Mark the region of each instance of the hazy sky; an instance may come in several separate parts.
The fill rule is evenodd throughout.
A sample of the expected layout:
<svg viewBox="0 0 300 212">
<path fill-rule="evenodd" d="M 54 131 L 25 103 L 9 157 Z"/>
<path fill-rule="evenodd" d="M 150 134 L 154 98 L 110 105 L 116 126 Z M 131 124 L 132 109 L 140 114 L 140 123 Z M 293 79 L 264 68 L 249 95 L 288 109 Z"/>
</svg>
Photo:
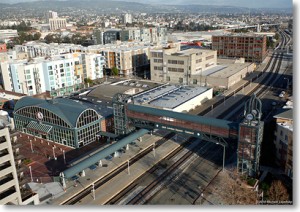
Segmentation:
<svg viewBox="0 0 300 212">
<path fill-rule="evenodd" d="M 136 2 L 145 3 L 166 4 L 182 4 L 189 5 L 187 4 L 217 5 L 236 6 L 240 7 L 259 8 L 291 8 L 293 5 L 293 0 L 118 0 L 121 1 L 125 1 Z M 12 3 L 23 2 L 36 1 L 34 0 L 0 0 L 0 3 Z M 46 1 L 48 0 L 43 0 Z"/>
</svg>

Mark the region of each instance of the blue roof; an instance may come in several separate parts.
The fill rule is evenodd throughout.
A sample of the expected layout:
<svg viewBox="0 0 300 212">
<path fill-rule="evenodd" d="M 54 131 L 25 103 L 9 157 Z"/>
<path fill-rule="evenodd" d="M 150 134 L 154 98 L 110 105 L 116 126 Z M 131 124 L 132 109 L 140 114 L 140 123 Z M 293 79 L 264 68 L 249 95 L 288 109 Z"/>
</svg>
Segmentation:
<svg viewBox="0 0 300 212">
<path fill-rule="evenodd" d="M 75 175 L 87 168 L 95 164 L 109 155 L 122 148 L 128 144 L 129 143 L 144 135 L 149 132 L 148 130 L 144 129 L 140 129 L 140 130 L 122 139 L 116 143 L 106 148 L 95 154 L 84 160 L 64 171 L 63 172 L 65 178 L 70 178 Z"/>
<path fill-rule="evenodd" d="M 35 98 L 31 97 L 24 97 L 17 101 L 17 102 L 14 109 L 14 112 L 24 107 L 33 106 L 41 108 L 48 110 L 52 112 L 61 118 L 68 123 L 71 127 L 76 127 L 76 123 L 77 119 L 83 111 L 87 110 L 88 109 L 94 109 L 91 107 L 87 107 L 84 103 L 75 101 L 67 98 L 56 98 L 52 100 L 48 100 Z"/>
</svg>

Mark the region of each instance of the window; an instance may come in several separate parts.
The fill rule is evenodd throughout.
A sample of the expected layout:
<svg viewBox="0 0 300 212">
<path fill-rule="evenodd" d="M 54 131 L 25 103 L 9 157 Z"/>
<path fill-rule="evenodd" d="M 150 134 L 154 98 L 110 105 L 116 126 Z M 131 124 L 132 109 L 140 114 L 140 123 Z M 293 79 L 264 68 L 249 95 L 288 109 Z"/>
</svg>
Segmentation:
<svg viewBox="0 0 300 212">
<path fill-rule="evenodd" d="M 26 70 L 26 74 L 30 74 L 30 70 Z"/>
<path fill-rule="evenodd" d="M 208 56 L 207 55 L 206 60 L 213 59 L 214 57 L 214 55 L 210 55 L 212 56 Z"/>
<path fill-rule="evenodd" d="M 170 81 L 170 76 L 167 76 L 167 79 L 165 80 Z"/>
<path fill-rule="evenodd" d="M 183 78 L 179 78 L 179 83 L 183 83 Z"/>
<path fill-rule="evenodd" d="M 66 63 L 66 67 L 69 67 L 71 65 L 68 63 Z"/>
<path fill-rule="evenodd" d="M 59 68 L 63 68 L 63 64 L 58 65 L 61 67 Z"/>
<path fill-rule="evenodd" d="M 193 84 L 197 84 L 197 79 L 193 79 Z"/>
<path fill-rule="evenodd" d="M 52 70 L 52 66 L 48 66 L 48 70 Z"/>
</svg>

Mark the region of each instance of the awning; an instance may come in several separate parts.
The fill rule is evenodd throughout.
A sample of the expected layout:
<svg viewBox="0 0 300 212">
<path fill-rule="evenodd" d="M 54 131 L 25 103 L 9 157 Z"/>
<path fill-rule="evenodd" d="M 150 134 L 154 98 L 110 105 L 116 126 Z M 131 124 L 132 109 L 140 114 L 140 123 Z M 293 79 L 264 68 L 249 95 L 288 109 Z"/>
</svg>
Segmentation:
<svg viewBox="0 0 300 212">
<path fill-rule="evenodd" d="M 118 135 L 108 132 L 100 131 L 100 133 L 99 131 L 97 135 L 106 136 L 104 137 L 114 138 L 118 137 Z"/>
<path fill-rule="evenodd" d="M 52 126 L 40 123 L 33 121 L 32 121 L 27 125 L 27 129 L 28 129 L 39 132 L 39 133 L 44 134 L 49 134 L 50 130 L 51 132 Z"/>
</svg>

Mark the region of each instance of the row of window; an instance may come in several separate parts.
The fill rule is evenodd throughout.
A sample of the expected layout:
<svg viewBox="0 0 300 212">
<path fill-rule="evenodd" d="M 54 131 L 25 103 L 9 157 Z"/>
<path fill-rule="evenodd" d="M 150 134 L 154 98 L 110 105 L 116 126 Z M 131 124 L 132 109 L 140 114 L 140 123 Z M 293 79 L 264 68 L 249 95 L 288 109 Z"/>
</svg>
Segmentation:
<svg viewBox="0 0 300 212">
<path fill-rule="evenodd" d="M 163 70 L 163 67 L 159 66 L 154 66 L 154 70 Z"/>
<path fill-rule="evenodd" d="M 180 60 L 168 60 L 168 64 L 175 64 L 184 65 L 184 61 Z"/>
<path fill-rule="evenodd" d="M 173 72 L 184 72 L 184 69 L 182 68 L 168 68 L 168 71 Z"/>
</svg>

